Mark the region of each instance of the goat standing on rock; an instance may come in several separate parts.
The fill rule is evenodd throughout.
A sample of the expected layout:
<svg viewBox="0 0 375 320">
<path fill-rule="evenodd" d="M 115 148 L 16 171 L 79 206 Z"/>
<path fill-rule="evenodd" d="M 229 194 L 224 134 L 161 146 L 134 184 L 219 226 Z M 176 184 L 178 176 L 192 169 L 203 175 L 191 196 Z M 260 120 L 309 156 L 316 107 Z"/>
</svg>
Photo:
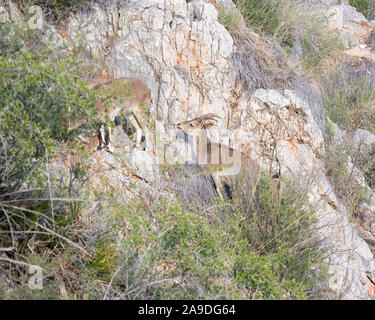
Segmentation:
<svg viewBox="0 0 375 320">
<path fill-rule="evenodd" d="M 105 123 L 109 120 L 114 122 L 116 126 L 122 122 L 119 120 L 121 115 L 125 115 L 136 130 L 136 148 L 140 148 L 142 137 L 145 137 L 146 150 L 152 147 L 151 140 L 147 125 L 148 121 L 147 110 L 151 102 L 151 90 L 141 81 L 134 78 L 118 78 L 102 84 L 89 85 L 101 96 L 97 103 L 97 107 L 102 123 L 98 133 L 99 141 L 99 145 L 97 149 L 105 149 L 112 153 L 114 150 L 112 143 L 111 127 L 105 127 L 103 123 Z M 79 119 L 70 124 L 69 129 L 71 130 L 85 123 L 85 119 Z M 110 98 L 108 102 L 105 98 L 106 96 Z"/>
<path fill-rule="evenodd" d="M 220 143 L 216 143 L 209 141 L 206 130 L 214 125 L 220 117 L 217 114 L 209 113 L 187 121 L 178 123 L 177 128 L 182 130 L 186 135 L 188 139 L 193 137 L 192 142 L 188 141 L 191 147 L 194 159 L 192 159 L 195 163 L 211 170 L 214 170 L 213 176 L 219 196 L 223 197 L 220 190 L 222 186 L 220 176 L 226 176 L 237 175 L 243 170 L 253 170 L 257 168 L 257 166 L 253 160 L 243 152 L 224 145 Z"/>
</svg>

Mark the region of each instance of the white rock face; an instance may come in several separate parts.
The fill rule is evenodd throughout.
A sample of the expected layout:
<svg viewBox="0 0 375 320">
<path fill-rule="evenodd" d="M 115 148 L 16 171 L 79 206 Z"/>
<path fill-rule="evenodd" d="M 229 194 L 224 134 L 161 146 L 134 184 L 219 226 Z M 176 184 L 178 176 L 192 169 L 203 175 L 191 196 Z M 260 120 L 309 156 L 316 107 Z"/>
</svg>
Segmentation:
<svg viewBox="0 0 375 320">
<path fill-rule="evenodd" d="M 330 27 L 334 30 L 341 36 L 344 41 L 344 43 L 347 47 L 351 47 L 357 45 L 362 38 L 366 35 L 371 28 L 369 23 L 362 13 L 357 12 L 356 9 L 350 6 L 341 4 L 343 5 L 335 6 L 331 7 L 326 14 Z"/>
<path fill-rule="evenodd" d="M 305 2 L 316 3 L 322 6 L 329 7 L 335 5 L 345 4 L 349 5 L 349 0 L 308 0 Z"/>
<path fill-rule="evenodd" d="M 212 111 L 222 118 L 207 134 L 212 141 L 226 143 L 230 130 L 236 130 L 236 142 L 243 145 L 243 150 L 265 169 L 276 175 L 280 174 L 299 179 L 304 178 L 310 185 L 309 196 L 318 212 L 320 232 L 327 237 L 326 245 L 332 249 L 330 259 L 334 281 L 330 282 L 338 297 L 353 299 L 367 298 L 367 275 L 374 276 L 375 264 L 368 246 L 359 236 L 349 219 L 346 211 L 337 200 L 328 181 L 320 158 L 325 150 L 322 134 L 312 115 L 310 107 L 289 90 L 282 92 L 260 89 L 255 91 L 251 97 L 247 96 L 235 81 L 237 75 L 230 67 L 230 58 L 233 51 L 233 40 L 225 28 L 218 23 L 215 5 L 199 0 L 187 4 L 185 0 L 131 0 L 123 1 L 108 0 L 97 1 L 78 12 L 71 18 L 68 27 L 71 38 L 77 41 L 81 39 L 92 51 L 94 56 L 102 58 L 110 74 L 114 77 L 136 77 L 145 82 L 152 90 L 153 100 L 150 111 L 156 119 L 158 139 L 166 141 L 177 134 L 174 124 Z M 141 167 L 145 160 L 150 169 L 153 165 L 151 158 L 140 151 L 133 154 L 132 165 Z M 169 156 L 179 154 L 177 144 L 170 144 Z M 333 1 L 324 1 L 328 5 L 344 6 Z M 337 15 L 348 11 L 340 9 Z M 347 24 L 346 14 L 342 21 Z"/>
<path fill-rule="evenodd" d="M 43 15 L 39 15 L 37 10 L 31 12 L 33 15 L 31 19 L 27 22 L 24 16 L 15 3 L 8 1 L 8 9 L 0 6 L 0 22 L 12 22 L 20 27 L 38 29 L 42 31 L 41 37 L 41 41 L 46 44 L 56 47 L 62 47 L 64 43 L 61 37 L 56 28 L 48 23 Z"/>
<path fill-rule="evenodd" d="M 131 173 L 150 183 L 154 182 L 159 176 L 159 171 L 156 165 L 156 159 L 150 155 L 146 152 L 137 150 L 133 150 L 123 157 L 123 160 L 129 164 Z"/>
<path fill-rule="evenodd" d="M 8 2 L 9 10 L 9 16 L 12 21 L 18 24 L 24 23 L 23 22 L 23 16 L 21 12 L 16 4 L 12 2 Z"/>
<path fill-rule="evenodd" d="M 223 117 L 227 117 L 231 82 L 228 78 L 229 68 L 229 57 L 232 51 L 233 41 L 226 29 L 217 22 L 217 12 L 213 5 L 201 1 L 187 4 L 185 0 L 175 0 L 173 1 L 128 1 L 126 5 L 118 8 L 115 1 L 97 2 L 90 11 L 85 11 L 73 18 L 69 26 L 73 38 L 77 38 L 80 30 L 86 36 L 88 45 L 96 56 L 105 56 L 107 65 L 114 77 L 135 77 L 141 79 L 153 90 L 153 112 L 157 115 L 157 119 L 172 124 L 185 120 L 202 113 L 214 112 Z M 110 48 L 106 47 L 108 39 L 115 37 Z"/>
<path fill-rule="evenodd" d="M 344 45 L 348 48 L 359 45 L 365 35 L 371 32 L 372 26 L 362 13 L 358 12 L 355 8 L 349 5 L 349 1 L 345 0 L 308 0 L 310 1 L 300 3 L 303 6 L 309 5 L 313 10 L 319 13 L 327 19 L 327 23 L 330 29 L 338 35 L 343 41 Z"/>
<path fill-rule="evenodd" d="M 9 14 L 8 12 L 4 7 L 0 6 L 0 22 L 2 23 L 7 22 L 11 19 L 9 19 Z"/>
<path fill-rule="evenodd" d="M 371 149 L 373 144 L 375 144 L 375 135 L 370 132 L 366 130 L 360 129 L 358 129 L 353 135 L 351 140 L 351 144 L 355 147 L 361 144 L 361 152 L 368 153 L 369 153 Z"/>
<path fill-rule="evenodd" d="M 293 178 L 310 186 L 309 195 L 319 218 L 319 230 L 327 239 L 326 245 L 331 249 L 330 261 L 332 276 L 335 281 L 331 280 L 331 286 L 341 298 L 365 298 L 367 294 L 363 286 L 368 283 L 367 272 L 374 277 L 375 266 L 372 254 L 349 220 L 349 216 L 345 208 L 339 203 L 325 174 L 324 166 L 320 159 L 323 151 L 323 137 L 316 124 L 307 105 L 288 90 L 282 94 L 272 90 L 257 90 L 248 103 L 248 114 L 249 120 L 244 120 L 243 127 L 245 131 L 252 132 L 248 136 L 248 140 L 252 146 L 250 149 L 255 150 L 255 157 L 265 170 L 271 168 L 272 174 L 279 174 Z"/>
</svg>

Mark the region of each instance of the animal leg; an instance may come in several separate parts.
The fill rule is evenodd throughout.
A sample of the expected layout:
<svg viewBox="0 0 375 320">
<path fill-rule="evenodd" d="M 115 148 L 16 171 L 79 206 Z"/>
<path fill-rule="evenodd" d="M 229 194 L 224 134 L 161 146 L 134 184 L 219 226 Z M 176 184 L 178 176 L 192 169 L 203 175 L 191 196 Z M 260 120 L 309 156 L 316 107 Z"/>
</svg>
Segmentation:
<svg viewBox="0 0 375 320">
<path fill-rule="evenodd" d="M 215 182 L 216 190 L 220 198 L 220 199 L 224 199 L 223 194 L 222 196 L 221 190 L 222 186 L 220 176 L 221 175 L 220 172 L 214 172 L 212 175 L 214 182 Z"/>
<path fill-rule="evenodd" d="M 77 138 L 77 140 L 87 145 L 89 144 L 89 141 L 86 139 L 80 134 Z"/>
<path fill-rule="evenodd" d="M 99 143 L 98 150 L 99 150 L 103 149 L 106 145 L 105 132 L 104 125 L 101 125 L 100 129 L 97 131 L 99 131 L 98 134 Z"/>
<path fill-rule="evenodd" d="M 108 151 L 112 153 L 114 152 L 114 147 L 112 143 L 112 134 L 111 129 L 112 131 L 111 127 L 108 127 L 107 129 L 106 142 L 106 146 L 105 146 Z"/>
<path fill-rule="evenodd" d="M 145 150 L 148 151 L 152 151 L 153 149 L 153 145 L 152 136 L 150 131 L 149 128 L 146 128 L 142 130 L 145 132 L 145 141 L 146 145 Z"/>
<path fill-rule="evenodd" d="M 136 130 L 136 146 L 139 150 L 143 135 L 143 131 L 134 115 L 132 114 L 128 117 L 129 120 Z"/>
</svg>

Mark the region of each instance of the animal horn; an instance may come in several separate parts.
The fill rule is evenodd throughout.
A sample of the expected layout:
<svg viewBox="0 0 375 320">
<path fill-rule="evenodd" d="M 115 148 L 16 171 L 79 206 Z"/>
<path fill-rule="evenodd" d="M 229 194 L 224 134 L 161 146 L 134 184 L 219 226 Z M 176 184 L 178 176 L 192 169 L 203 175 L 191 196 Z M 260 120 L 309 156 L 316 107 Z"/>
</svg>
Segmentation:
<svg viewBox="0 0 375 320">
<path fill-rule="evenodd" d="M 209 114 L 205 114 L 199 117 L 198 117 L 195 119 L 193 119 L 199 121 L 206 120 L 211 120 L 218 121 L 216 120 L 221 119 L 221 117 L 213 113 L 207 113 Z"/>
</svg>

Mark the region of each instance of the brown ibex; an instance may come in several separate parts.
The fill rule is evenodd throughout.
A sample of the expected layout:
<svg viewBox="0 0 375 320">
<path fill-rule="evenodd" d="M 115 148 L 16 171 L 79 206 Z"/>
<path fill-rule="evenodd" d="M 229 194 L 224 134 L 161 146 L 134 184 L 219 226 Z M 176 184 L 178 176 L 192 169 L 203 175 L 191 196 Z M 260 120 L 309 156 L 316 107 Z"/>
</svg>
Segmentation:
<svg viewBox="0 0 375 320">
<path fill-rule="evenodd" d="M 134 78 L 118 78 L 102 84 L 88 84 L 88 86 L 94 89 L 98 94 L 100 98 L 97 103 L 97 109 L 101 119 L 104 123 L 108 119 L 115 122 L 116 125 L 119 124 L 118 117 L 124 113 L 136 130 L 136 147 L 140 148 L 142 137 L 145 136 L 146 150 L 152 146 L 151 139 L 147 126 L 147 110 L 151 101 L 151 90 L 141 81 Z M 105 128 L 102 124 L 98 133 L 99 143 L 98 149 L 108 149 L 108 151 L 113 152 L 112 140 L 110 127 Z M 69 129 L 73 129 L 83 124 L 86 119 L 79 119 L 70 124 Z M 103 99 L 107 97 L 112 97 L 108 102 Z"/>
<path fill-rule="evenodd" d="M 193 162 L 214 171 L 213 176 L 219 196 L 222 198 L 221 190 L 222 185 L 220 176 L 232 176 L 238 174 L 243 170 L 253 170 L 259 168 L 252 159 L 244 153 L 240 151 L 224 145 L 220 143 L 211 142 L 207 137 L 206 129 L 212 127 L 220 117 L 217 114 L 209 113 L 187 121 L 178 123 L 177 128 L 182 130 L 188 138 L 192 137 L 192 152 L 194 157 Z"/>
</svg>

